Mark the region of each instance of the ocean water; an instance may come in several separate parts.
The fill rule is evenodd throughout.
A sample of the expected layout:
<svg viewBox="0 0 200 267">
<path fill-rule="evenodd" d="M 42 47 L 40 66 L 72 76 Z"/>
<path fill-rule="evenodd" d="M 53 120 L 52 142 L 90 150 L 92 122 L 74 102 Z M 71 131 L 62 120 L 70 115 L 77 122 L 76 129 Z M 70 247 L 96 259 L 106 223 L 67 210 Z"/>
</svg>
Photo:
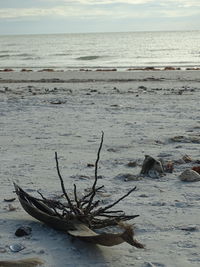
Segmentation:
<svg viewBox="0 0 200 267">
<path fill-rule="evenodd" d="M 100 68 L 115 68 L 122 70 L 129 68 L 142 67 L 163 67 L 167 66 L 184 67 L 200 67 L 200 31 L 189 31 L 185 32 L 137 32 L 115 33 L 99 33 L 77 34 L 26 35 L 14 36 L 0 36 L 0 68 L 12 68 L 17 69 L 24 68 L 39 69 L 43 68 L 68 69 L 74 69 L 87 68 L 91 69 Z"/>
</svg>

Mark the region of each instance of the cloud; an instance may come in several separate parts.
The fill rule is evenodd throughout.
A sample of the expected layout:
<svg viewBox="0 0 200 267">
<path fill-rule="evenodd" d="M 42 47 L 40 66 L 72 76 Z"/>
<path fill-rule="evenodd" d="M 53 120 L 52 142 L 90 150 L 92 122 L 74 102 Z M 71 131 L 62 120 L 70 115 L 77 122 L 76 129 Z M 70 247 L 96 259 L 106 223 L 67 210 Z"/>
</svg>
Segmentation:
<svg viewBox="0 0 200 267">
<path fill-rule="evenodd" d="M 72 17 L 85 18 L 87 17 L 88 19 L 102 17 L 111 17 L 115 18 L 130 17 L 134 16 L 137 17 L 143 17 L 145 14 L 149 16 L 149 12 L 145 12 L 144 10 L 143 14 L 139 14 L 141 13 L 135 11 L 135 12 L 124 9 L 118 8 L 120 7 L 114 7 L 113 9 L 109 9 L 97 8 L 99 9 L 91 8 L 89 9 L 85 7 L 67 7 L 59 6 L 57 7 L 51 8 L 45 9 L 47 8 L 40 9 L 42 8 L 31 8 L 11 9 L 13 8 L 5 9 L 1 9 L 0 12 L 0 19 L 7 19 L 26 18 L 30 19 L 34 17 L 47 17 L 51 16 L 52 18 L 55 17 L 63 17 L 70 18 Z"/>
<path fill-rule="evenodd" d="M 0 8 L 0 19 L 25 19 L 30 20 L 36 18 L 52 17 L 53 18 L 79 18 L 96 19 L 100 18 L 109 19 L 132 18 L 136 19 L 139 18 L 155 18 L 164 17 L 168 18 L 177 17 L 186 17 L 200 14 L 199 9 L 195 8 L 200 5 L 200 0 L 163 0 L 159 1 L 151 0 L 76 0 L 72 1 L 66 0 L 60 0 L 56 1 L 50 0 L 35 0 L 36 5 L 42 4 L 42 7 L 37 6 L 28 8 Z M 47 3 L 59 3 L 59 5 L 45 7 L 44 5 L 45 1 Z"/>
<path fill-rule="evenodd" d="M 139 5 L 143 5 L 147 4 L 152 3 L 158 6 L 164 4 L 167 6 L 172 5 L 170 4 L 186 7 L 199 7 L 200 5 L 200 1 L 198 0 L 158 0 L 160 1 L 152 0 L 72 0 L 74 1 L 66 0 L 57 0 L 60 2 L 62 2 L 68 4 L 74 3 L 84 5 L 102 5 L 121 4 Z M 54 0 L 44 0 L 42 1 L 51 2 L 58 2 Z"/>
<path fill-rule="evenodd" d="M 172 4 L 176 4 L 180 6 L 181 7 L 195 7 L 193 8 L 198 7 L 200 7 L 200 1 L 198 0 L 168 0 L 170 4 L 171 1 Z"/>
<path fill-rule="evenodd" d="M 58 0 L 57 2 L 62 2 L 68 4 L 72 4 L 89 5 L 102 5 L 119 4 L 126 4 L 137 5 L 144 4 L 152 2 L 155 2 L 155 0 L 72 0 L 74 1 L 66 0 Z M 44 0 L 42 1 L 51 2 L 56 2 L 55 0 Z"/>
</svg>

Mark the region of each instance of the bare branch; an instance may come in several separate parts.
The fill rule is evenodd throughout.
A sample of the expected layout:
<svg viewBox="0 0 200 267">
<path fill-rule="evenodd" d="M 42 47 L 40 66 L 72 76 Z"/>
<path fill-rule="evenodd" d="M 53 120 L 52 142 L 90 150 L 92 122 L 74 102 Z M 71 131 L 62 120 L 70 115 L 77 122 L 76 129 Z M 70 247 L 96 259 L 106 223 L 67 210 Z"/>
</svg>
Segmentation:
<svg viewBox="0 0 200 267">
<path fill-rule="evenodd" d="M 80 202 L 78 201 L 77 194 L 76 186 L 74 183 L 74 198 L 77 205 L 77 208 L 79 208 Z"/>
<path fill-rule="evenodd" d="M 125 198 L 136 189 L 136 186 L 133 188 L 126 194 L 113 203 L 103 208 L 99 208 L 98 210 L 94 212 L 95 216 L 100 214 L 104 212 L 117 204 L 122 200 Z"/>
<path fill-rule="evenodd" d="M 102 130 L 102 133 L 100 145 L 98 150 L 97 157 L 95 164 L 95 180 L 92 187 L 92 192 L 88 205 L 86 209 L 86 211 L 90 210 L 90 207 L 94 197 L 96 193 L 96 186 L 98 178 L 98 164 L 100 157 L 100 153 L 102 148 L 104 136 L 104 132 Z"/>
<path fill-rule="evenodd" d="M 74 212 L 75 214 L 76 212 L 76 211 L 65 189 L 65 188 L 64 184 L 63 179 L 60 173 L 58 161 L 57 154 L 57 152 L 55 152 L 55 156 L 56 164 L 57 171 L 61 184 L 61 186 L 63 193 L 67 200 L 69 205 L 70 210 Z"/>
<path fill-rule="evenodd" d="M 81 201 L 85 200 L 87 198 L 93 194 L 93 191 L 89 192 L 88 194 L 83 197 Z M 103 185 L 95 189 L 96 193 L 97 192 L 105 186 Z"/>
</svg>

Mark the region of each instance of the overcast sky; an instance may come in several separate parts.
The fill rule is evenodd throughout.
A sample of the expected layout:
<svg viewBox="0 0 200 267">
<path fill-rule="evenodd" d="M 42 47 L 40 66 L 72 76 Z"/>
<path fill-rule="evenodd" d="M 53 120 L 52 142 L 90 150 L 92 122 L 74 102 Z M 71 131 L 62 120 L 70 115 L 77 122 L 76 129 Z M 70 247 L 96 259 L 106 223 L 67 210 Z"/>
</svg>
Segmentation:
<svg viewBox="0 0 200 267">
<path fill-rule="evenodd" d="M 22 34 L 53 33 L 96 32 L 136 31 L 175 30 L 200 30 L 200 0 L 70 0 L 0 0 L 0 34 Z"/>
</svg>

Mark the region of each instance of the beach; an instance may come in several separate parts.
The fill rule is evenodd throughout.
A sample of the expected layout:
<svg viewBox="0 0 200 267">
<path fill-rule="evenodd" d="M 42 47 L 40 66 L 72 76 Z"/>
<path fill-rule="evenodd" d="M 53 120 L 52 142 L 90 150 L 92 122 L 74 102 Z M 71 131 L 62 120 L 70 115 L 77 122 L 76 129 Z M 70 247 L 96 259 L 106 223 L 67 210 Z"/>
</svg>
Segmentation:
<svg viewBox="0 0 200 267">
<path fill-rule="evenodd" d="M 0 149 L 1 153 L 0 192 L 0 260 L 38 257 L 44 261 L 44 266 L 50 267 L 73 266 L 125 266 L 148 267 L 154 266 L 163 267 L 197 267 L 200 263 L 199 249 L 200 237 L 200 201 L 199 192 L 200 182 L 188 183 L 180 181 L 179 176 L 185 169 L 190 169 L 194 166 L 199 166 L 200 156 L 199 146 L 200 142 L 200 70 L 177 70 L 93 71 L 26 71 L 0 71 Z M 52 229 L 34 219 L 23 210 L 14 191 L 13 181 L 29 193 L 38 196 L 37 190 L 47 197 L 54 197 L 62 194 L 59 179 L 56 171 L 55 152 L 58 153 L 60 168 L 67 191 L 72 195 L 74 182 L 79 193 L 90 188 L 94 179 L 94 166 L 103 130 L 104 141 L 100 157 L 98 173 L 99 177 L 98 186 L 104 185 L 102 196 L 103 205 L 114 201 L 133 187 L 138 187 L 135 191 L 116 206 L 116 209 L 122 209 L 128 214 L 139 214 L 140 216 L 129 222 L 135 224 L 136 238 L 145 245 L 145 249 L 137 249 L 126 243 L 112 247 L 95 246 L 72 238 L 65 234 Z M 174 162 L 174 171 L 158 178 L 144 177 L 137 180 L 126 178 L 139 174 L 145 155 L 150 155 L 165 162 Z M 15 236 L 16 229 L 23 225 L 29 226 L 33 229 L 30 236 L 20 238 Z M 9 246 L 16 243 L 22 244 L 25 248 L 17 253 L 10 252 Z M 10 204 L 3 199 L 17 198 Z M 182 160 L 186 154 L 192 160 L 186 161 Z"/>
</svg>

